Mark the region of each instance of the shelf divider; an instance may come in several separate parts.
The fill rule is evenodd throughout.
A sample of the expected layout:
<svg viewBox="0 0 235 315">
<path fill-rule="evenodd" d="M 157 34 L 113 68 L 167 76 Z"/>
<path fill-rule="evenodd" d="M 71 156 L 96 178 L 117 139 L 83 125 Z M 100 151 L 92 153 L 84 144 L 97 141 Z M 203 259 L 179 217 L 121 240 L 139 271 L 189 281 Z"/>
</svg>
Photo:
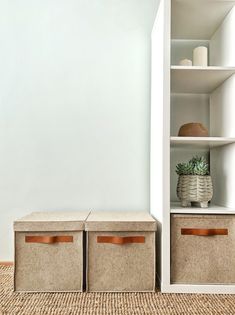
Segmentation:
<svg viewBox="0 0 235 315">
<path fill-rule="evenodd" d="M 180 202 L 171 202 L 170 211 L 171 213 L 180 214 L 235 214 L 235 208 L 230 208 L 218 205 L 211 203 L 209 203 L 208 208 L 203 208 L 192 206 L 194 207 L 185 207 L 185 208 L 180 206 Z"/>
<path fill-rule="evenodd" d="M 172 147 L 179 147 L 184 146 L 182 147 L 189 146 L 209 147 L 217 147 L 227 145 L 234 143 L 235 143 L 235 138 L 225 137 L 181 137 L 174 136 L 170 137 L 170 140 Z"/>
</svg>

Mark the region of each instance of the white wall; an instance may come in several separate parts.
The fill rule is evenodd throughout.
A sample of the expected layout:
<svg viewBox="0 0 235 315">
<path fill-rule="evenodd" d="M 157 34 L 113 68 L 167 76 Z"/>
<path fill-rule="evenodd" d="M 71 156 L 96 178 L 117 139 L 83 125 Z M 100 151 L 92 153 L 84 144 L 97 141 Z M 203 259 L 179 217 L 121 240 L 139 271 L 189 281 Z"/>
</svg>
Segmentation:
<svg viewBox="0 0 235 315">
<path fill-rule="evenodd" d="M 19 0 L 0 0 L 0 203 L 0 260 L 13 260 L 13 244 L 12 221 L 31 211 L 40 210 L 102 209 L 107 210 L 149 210 L 149 123 L 150 101 L 150 35 L 158 0 Z"/>
</svg>

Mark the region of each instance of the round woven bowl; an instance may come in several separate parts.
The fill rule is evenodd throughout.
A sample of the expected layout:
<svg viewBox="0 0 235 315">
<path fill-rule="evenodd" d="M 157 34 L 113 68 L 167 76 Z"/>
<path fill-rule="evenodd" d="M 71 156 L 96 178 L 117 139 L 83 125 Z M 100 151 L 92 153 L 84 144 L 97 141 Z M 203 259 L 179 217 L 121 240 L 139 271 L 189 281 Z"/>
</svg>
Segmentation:
<svg viewBox="0 0 235 315">
<path fill-rule="evenodd" d="M 182 125 L 179 130 L 178 136 L 191 137 L 206 137 L 208 136 L 208 132 L 207 128 L 206 128 L 200 123 L 188 123 L 183 125 Z"/>
<path fill-rule="evenodd" d="M 208 202 L 212 199 L 213 193 L 213 188 L 211 176 L 186 175 L 182 175 L 178 177 L 177 191 L 177 195 L 180 200 L 183 207 L 191 206 L 191 202 L 195 202 L 200 203 L 201 208 L 207 208 L 208 206 Z"/>
</svg>

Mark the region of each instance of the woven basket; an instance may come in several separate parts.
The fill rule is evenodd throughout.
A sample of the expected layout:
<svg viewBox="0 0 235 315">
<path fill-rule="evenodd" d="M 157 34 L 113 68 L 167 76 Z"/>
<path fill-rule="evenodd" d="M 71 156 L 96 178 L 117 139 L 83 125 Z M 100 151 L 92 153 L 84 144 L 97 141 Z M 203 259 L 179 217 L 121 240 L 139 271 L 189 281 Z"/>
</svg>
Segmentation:
<svg viewBox="0 0 235 315">
<path fill-rule="evenodd" d="M 213 193 L 213 188 L 211 176 L 186 175 L 182 175 L 178 177 L 177 191 L 177 195 L 180 200 L 183 207 L 191 206 L 191 202 L 195 202 L 200 203 L 201 208 L 207 208 L 208 206 L 208 202 L 212 199 Z"/>
</svg>

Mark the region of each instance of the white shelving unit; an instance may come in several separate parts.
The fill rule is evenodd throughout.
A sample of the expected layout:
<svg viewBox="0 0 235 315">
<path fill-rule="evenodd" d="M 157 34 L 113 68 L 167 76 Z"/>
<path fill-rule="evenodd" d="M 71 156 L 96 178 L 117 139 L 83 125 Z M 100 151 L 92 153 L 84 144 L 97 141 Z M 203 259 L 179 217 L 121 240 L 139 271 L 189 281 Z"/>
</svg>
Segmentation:
<svg viewBox="0 0 235 315">
<path fill-rule="evenodd" d="M 233 191 L 235 184 L 235 56 L 235 1 L 225 0 L 161 0 L 152 33 L 152 76 L 151 121 L 151 212 L 156 218 L 158 222 L 158 255 L 157 274 L 162 292 L 197 293 L 235 293 L 235 284 L 171 284 L 171 232 L 170 228 L 171 214 L 194 215 L 198 214 L 235 215 L 235 195 Z M 195 155 L 205 155 L 210 163 L 210 168 L 214 189 L 213 199 L 207 209 L 196 207 L 182 208 L 176 195 L 177 175 L 174 170 L 177 163 L 185 161 Z M 192 59 L 192 52 L 194 48 L 202 45 L 208 47 L 209 53 L 209 67 L 184 67 L 178 65 L 180 60 L 185 58 Z M 200 122 L 209 129 L 209 137 L 178 137 L 178 131 L 181 125 L 191 122 Z"/>
</svg>

